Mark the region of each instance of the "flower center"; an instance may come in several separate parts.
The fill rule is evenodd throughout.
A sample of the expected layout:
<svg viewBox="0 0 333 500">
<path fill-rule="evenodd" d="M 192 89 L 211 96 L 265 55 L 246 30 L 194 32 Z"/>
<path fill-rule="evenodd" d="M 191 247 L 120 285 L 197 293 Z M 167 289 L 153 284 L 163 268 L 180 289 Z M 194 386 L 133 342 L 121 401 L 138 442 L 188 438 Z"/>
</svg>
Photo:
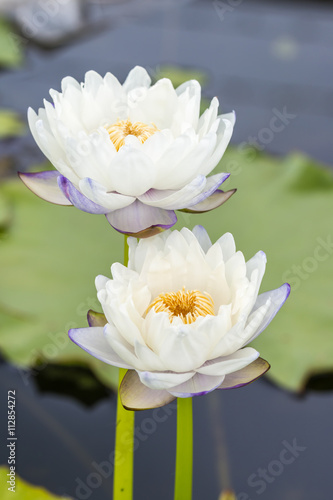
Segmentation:
<svg viewBox="0 0 333 500">
<path fill-rule="evenodd" d="M 177 316 L 186 324 L 194 323 L 199 316 L 214 315 L 214 303 L 212 297 L 206 291 L 204 294 L 197 290 L 185 291 L 185 287 L 176 293 L 172 292 L 158 295 L 154 301 L 150 305 L 147 310 L 148 313 L 151 308 L 154 308 L 155 312 L 168 312 L 170 322 L 171 324 L 175 316 Z"/>
<path fill-rule="evenodd" d="M 125 139 L 128 135 L 132 135 L 136 137 L 143 143 L 159 129 L 153 124 L 151 126 L 146 124 L 142 122 L 137 122 L 133 123 L 128 119 L 124 120 L 119 120 L 111 126 L 106 127 L 107 132 L 108 131 L 110 138 L 114 145 L 117 151 L 124 145 Z"/>
</svg>

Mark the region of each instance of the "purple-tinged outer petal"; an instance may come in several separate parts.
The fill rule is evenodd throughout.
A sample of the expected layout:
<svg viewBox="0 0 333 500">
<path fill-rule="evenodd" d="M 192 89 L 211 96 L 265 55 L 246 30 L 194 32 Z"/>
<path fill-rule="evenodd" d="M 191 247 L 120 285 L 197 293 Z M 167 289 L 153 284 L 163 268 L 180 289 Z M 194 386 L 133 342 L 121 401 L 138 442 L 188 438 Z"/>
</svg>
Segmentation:
<svg viewBox="0 0 333 500">
<path fill-rule="evenodd" d="M 88 323 L 90 327 L 103 327 L 107 324 L 107 320 L 104 314 L 102 313 L 91 310 L 89 310 L 87 314 L 87 317 Z"/>
<path fill-rule="evenodd" d="M 263 375 L 271 368 L 268 362 L 261 358 L 257 358 L 254 362 L 240 370 L 226 375 L 224 380 L 220 386 L 216 389 L 232 389 L 242 387 L 249 384 Z"/>
<path fill-rule="evenodd" d="M 195 396 L 199 396 L 204 395 L 214 390 L 221 385 L 224 379 L 224 375 L 220 376 L 210 376 L 197 373 L 191 379 L 179 385 L 168 390 L 173 396 L 183 398 Z"/>
<path fill-rule="evenodd" d="M 212 210 L 219 207 L 224 203 L 237 191 L 236 189 L 230 190 L 225 192 L 217 189 L 215 192 L 201 202 L 191 206 L 188 208 L 180 210 L 183 212 L 190 213 L 204 213 Z"/>
<path fill-rule="evenodd" d="M 58 184 L 60 188 L 64 194 L 67 198 L 74 206 L 83 211 L 93 214 L 105 214 L 110 210 L 97 204 L 90 200 L 86 197 L 79 191 L 75 187 L 67 178 L 63 176 L 59 176 L 58 180 Z"/>
<path fill-rule="evenodd" d="M 60 175 L 58 171 L 51 170 L 53 171 L 47 171 L 32 173 L 23 173 L 19 172 L 18 174 L 21 179 L 26 186 L 35 194 L 44 200 L 52 203 L 60 205 L 71 206 L 72 204 L 59 187 L 57 179 Z"/>
<path fill-rule="evenodd" d="M 102 204 L 106 208 L 108 209 L 108 212 L 122 208 L 126 207 L 135 201 L 135 197 L 124 195 L 114 192 L 108 192 L 106 188 L 101 184 L 97 182 L 90 178 L 86 177 L 86 178 L 79 180 L 79 188 L 83 195 L 98 205 Z"/>
<path fill-rule="evenodd" d="M 137 200 L 134 203 L 122 209 L 116 210 L 107 214 L 106 216 L 108 221 L 113 228 L 122 233 L 133 236 L 143 238 L 151 236 L 171 227 L 177 222 L 177 218 L 175 212 L 170 210 L 165 210 L 158 208 L 147 206 Z"/>
<path fill-rule="evenodd" d="M 136 370 L 129 370 L 124 377 L 120 386 L 120 395 L 121 401 L 124 407 L 129 410 L 140 410 L 156 408 L 166 405 L 175 399 L 175 397 L 165 390 L 158 390 L 150 389 L 141 382 Z"/>
<path fill-rule="evenodd" d="M 201 203 L 212 195 L 225 180 L 229 178 L 230 173 L 220 173 L 211 176 L 207 178 L 207 181 L 204 190 L 198 195 L 192 199 L 191 203 L 187 205 L 187 208 L 191 207 L 192 205 L 195 206 Z"/>
<path fill-rule="evenodd" d="M 260 307 L 267 302 L 267 300 L 271 299 L 271 304 L 261 322 L 257 330 L 253 334 L 251 338 L 247 342 L 247 344 L 253 341 L 269 324 L 286 301 L 290 294 L 290 286 L 287 282 L 277 289 L 263 293 L 264 294 L 259 295 L 253 309 L 252 308 L 251 315 Z"/>
<path fill-rule="evenodd" d="M 105 338 L 103 334 L 103 327 L 89 327 L 87 328 L 70 329 L 68 333 L 71 340 L 88 353 L 106 363 L 117 367 L 128 368 L 133 368 L 124 362 L 115 352 Z"/>
<path fill-rule="evenodd" d="M 204 191 L 206 184 L 206 177 L 199 175 L 190 183 L 186 185 L 181 189 L 177 190 L 160 190 L 152 188 L 137 198 L 144 204 L 154 207 L 172 210 L 183 208 L 192 203 L 192 200 L 197 198 Z"/>
</svg>

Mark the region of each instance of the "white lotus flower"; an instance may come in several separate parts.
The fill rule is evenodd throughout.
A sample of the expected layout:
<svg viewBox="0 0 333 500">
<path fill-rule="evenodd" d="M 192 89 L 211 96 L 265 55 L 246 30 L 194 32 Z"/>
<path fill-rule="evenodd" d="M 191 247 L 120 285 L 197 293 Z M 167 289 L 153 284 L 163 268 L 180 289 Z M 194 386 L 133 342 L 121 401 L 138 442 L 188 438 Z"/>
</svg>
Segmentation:
<svg viewBox="0 0 333 500">
<path fill-rule="evenodd" d="M 110 72 L 103 78 L 93 70 L 86 73 L 84 83 L 80 84 L 73 78 L 67 77 L 62 80 L 62 93 L 50 90 L 53 104 L 45 100 L 43 108 L 39 109 L 38 114 L 29 108 L 28 118 L 31 131 L 39 147 L 57 170 L 35 173 L 20 173 L 21 179 L 36 194 L 48 201 L 62 205 L 73 205 L 86 212 L 105 215 L 114 228 L 127 234 L 146 236 L 173 226 L 177 219 L 175 211 L 205 212 L 221 205 L 236 191 L 223 192 L 218 188 L 230 174 L 221 173 L 207 177 L 220 160 L 231 138 L 235 117 L 234 113 L 218 115 L 218 101 L 215 97 L 208 108 L 199 119 L 201 91 L 200 84 L 196 80 L 189 81 L 174 89 L 170 79 L 163 78 L 151 86 L 151 79 L 144 68 L 135 66 L 122 86 Z"/>
<path fill-rule="evenodd" d="M 90 313 L 89 318 L 90 327 L 70 330 L 69 335 L 74 342 L 94 356 L 109 364 L 135 371 L 128 371 L 121 386 L 121 395 L 124 406 L 135 409 L 162 405 L 177 397 L 186 397 L 208 393 L 216 388 L 223 389 L 245 385 L 264 373 L 269 367 L 268 363 L 258 358 L 259 354 L 253 347 L 244 347 L 260 334 L 273 318 L 289 295 L 290 288 L 287 283 L 275 290 L 258 295 L 260 284 L 265 270 L 266 258 L 264 252 L 259 252 L 246 263 L 242 252 L 236 252 L 233 236 L 229 233 L 225 234 L 213 246 L 204 228 L 196 226 L 192 232 L 185 228 L 180 231 L 169 231 L 145 240 L 130 239 L 129 268 L 115 262 L 111 268 L 113 279 L 98 275 L 96 282 L 98 297 L 105 315 Z"/>
</svg>

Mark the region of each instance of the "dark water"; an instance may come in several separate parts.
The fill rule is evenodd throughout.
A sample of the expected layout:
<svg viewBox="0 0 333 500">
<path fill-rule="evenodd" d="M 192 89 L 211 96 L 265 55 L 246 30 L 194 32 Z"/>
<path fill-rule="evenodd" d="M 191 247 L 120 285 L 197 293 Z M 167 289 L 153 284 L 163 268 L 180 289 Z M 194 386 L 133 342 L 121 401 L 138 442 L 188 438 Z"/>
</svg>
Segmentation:
<svg viewBox="0 0 333 500">
<path fill-rule="evenodd" d="M 324 162 L 332 163 L 332 154 L 329 147 L 332 130 L 331 121 L 333 113 L 331 47 L 333 36 L 329 7 L 321 4 L 292 4 L 241 2 L 228 10 L 221 16 L 212 2 L 127 2 L 110 5 L 94 4 L 87 13 L 87 28 L 79 37 L 52 51 L 28 44 L 24 68 L 0 74 L 0 104 L 25 114 L 28 106 L 39 107 L 51 86 L 57 88 L 62 77 L 70 74 L 79 79 L 91 68 L 103 73 L 110 70 L 122 80 L 133 65 L 142 64 L 153 74 L 160 64 L 169 63 L 199 68 L 208 72 L 209 82 L 204 92 L 207 96 L 218 95 L 224 111 L 235 109 L 239 118 L 232 141 L 237 144 L 255 137 L 262 149 L 279 154 L 299 149 Z M 303 398 L 295 397 L 260 380 L 244 389 L 214 393 L 194 400 L 194 500 L 217 499 L 222 487 L 228 486 L 228 477 L 240 500 L 326 500 L 331 498 L 331 475 L 333 403 L 333 392 L 310 392 Z M 78 400 L 79 389 L 70 383 L 74 372 L 57 370 L 50 376 L 33 377 L 2 362 L 1 367 L 1 431 L 6 429 L 4 406 L 8 390 L 15 389 L 17 397 L 17 446 L 18 472 L 28 481 L 48 488 L 55 493 L 73 496 L 77 499 L 105 500 L 112 497 L 112 470 L 110 459 L 114 446 L 115 398 L 113 394 L 93 381 L 89 373 L 84 374 L 90 389 L 84 396 L 85 403 Z M 156 414 L 149 411 L 137 414 L 136 422 L 138 445 L 135 460 L 135 500 L 172 499 L 173 493 L 176 410 L 170 406 Z M 16 168 L 23 168 L 44 159 L 30 137 L 2 143 L 2 154 L 14 156 Z M 268 142 L 259 131 L 268 127 L 274 109 L 282 109 L 295 116 L 287 127 Z M 7 463 L 6 449 L 1 448 L 1 463 Z"/>
<path fill-rule="evenodd" d="M 331 459 L 333 440 L 331 429 L 333 414 L 333 392 L 309 393 L 306 397 L 298 398 L 271 386 L 268 382 L 260 380 L 245 388 L 228 391 L 217 391 L 207 396 L 194 398 L 194 500 L 217 499 L 222 486 L 228 481 L 228 474 L 240 500 L 261 498 L 273 500 L 318 500 L 331 498 Z M 23 478 L 33 483 L 46 486 L 59 495 L 69 495 L 78 500 L 88 499 L 101 500 L 112 498 L 112 453 L 114 449 L 114 434 L 116 399 L 112 393 L 100 393 L 102 387 L 96 386 L 99 401 L 89 406 L 72 397 L 40 391 L 33 376 L 2 363 L 0 367 L 1 401 L 6 402 L 8 389 L 15 389 L 17 404 L 17 469 Z M 171 499 L 173 495 L 176 412 L 173 404 L 159 410 L 136 413 L 135 499 Z M 7 456 L 3 446 L 1 453 L 1 463 L 6 463 Z M 6 429 L 4 412 L 2 412 L 2 430 Z M 68 371 L 67 380 L 72 379 Z"/>
</svg>

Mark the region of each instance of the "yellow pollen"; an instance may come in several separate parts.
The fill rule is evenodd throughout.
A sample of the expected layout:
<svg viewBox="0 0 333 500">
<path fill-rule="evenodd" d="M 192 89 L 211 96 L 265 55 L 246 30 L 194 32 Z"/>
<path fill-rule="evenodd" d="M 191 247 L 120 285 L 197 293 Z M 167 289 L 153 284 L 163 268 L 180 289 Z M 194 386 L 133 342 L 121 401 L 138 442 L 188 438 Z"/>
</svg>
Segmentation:
<svg viewBox="0 0 333 500">
<path fill-rule="evenodd" d="M 114 124 L 105 128 L 108 131 L 110 138 L 114 145 L 117 151 L 124 145 L 125 139 L 128 135 L 132 135 L 136 137 L 143 143 L 159 129 L 153 124 L 151 126 L 141 122 L 137 122 L 133 123 L 128 119 L 124 120 L 119 120 Z"/>
<path fill-rule="evenodd" d="M 154 308 L 155 312 L 168 312 L 170 323 L 172 323 L 174 317 L 178 316 L 186 324 L 190 324 L 196 321 L 199 316 L 214 315 L 214 303 L 212 297 L 206 291 L 204 294 L 197 290 L 185 291 L 185 287 L 176 293 L 172 292 L 158 295 L 154 301 L 150 305 L 147 310 L 147 314 L 151 308 Z"/>
</svg>

